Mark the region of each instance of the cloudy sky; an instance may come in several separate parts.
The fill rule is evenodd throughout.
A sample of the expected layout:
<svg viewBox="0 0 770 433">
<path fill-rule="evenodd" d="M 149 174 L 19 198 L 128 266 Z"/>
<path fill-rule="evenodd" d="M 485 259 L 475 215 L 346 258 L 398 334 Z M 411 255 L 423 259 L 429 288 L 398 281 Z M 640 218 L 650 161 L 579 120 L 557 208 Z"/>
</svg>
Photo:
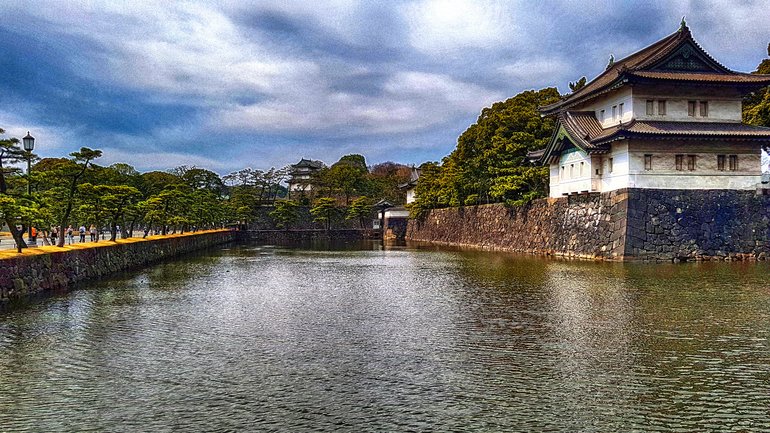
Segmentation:
<svg viewBox="0 0 770 433">
<path fill-rule="evenodd" d="M 184 164 L 202 166 L 223 174 L 245 167 L 270 168 L 310 157 L 332 163 L 346 153 L 363 153 L 370 164 L 390 160 L 409 164 L 439 159 L 453 149 L 458 135 L 474 121 L 483 107 L 527 89 L 555 86 L 564 93 L 568 82 L 586 74 L 591 79 L 603 70 L 610 55 L 622 57 L 675 31 L 684 15 L 696 39 L 711 54 L 733 70 L 752 71 L 767 54 L 770 31 L 770 1 L 686 0 L 623 2 L 577 1 L 295 1 L 44 1 L 0 0 L 0 127 L 17 138 L 32 130 L 40 156 L 62 156 L 84 145 L 105 151 L 100 163 L 127 162 L 142 170 L 165 169 Z"/>
</svg>

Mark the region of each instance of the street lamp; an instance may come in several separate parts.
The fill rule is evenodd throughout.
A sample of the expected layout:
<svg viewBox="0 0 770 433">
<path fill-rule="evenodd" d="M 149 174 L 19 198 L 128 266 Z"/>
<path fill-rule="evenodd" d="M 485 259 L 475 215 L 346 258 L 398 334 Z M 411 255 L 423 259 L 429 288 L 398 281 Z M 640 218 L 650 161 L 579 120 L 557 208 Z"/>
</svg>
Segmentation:
<svg viewBox="0 0 770 433">
<path fill-rule="evenodd" d="M 26 136 L 22 139 L 27 161 L 27 181 L 28 179 L 27 191 L 28 195 L 31 195 L 31 158 L 34 147 L 35 138 L 31 136 L 29 130 Z M 31 221 L 29 227 L 28 240 L 30 245 L 36 244 L 32 236 L 32 226 Z"/>
</svg>

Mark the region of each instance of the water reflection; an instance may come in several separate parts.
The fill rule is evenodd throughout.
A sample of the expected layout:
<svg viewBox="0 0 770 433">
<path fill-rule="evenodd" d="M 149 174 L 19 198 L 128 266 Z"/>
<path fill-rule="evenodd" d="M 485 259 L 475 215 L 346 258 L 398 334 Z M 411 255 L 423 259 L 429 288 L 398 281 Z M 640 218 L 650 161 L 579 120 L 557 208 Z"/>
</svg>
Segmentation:
<svg viewBox="0 0 770 433">
<path fill-rule="evenodd" d="M 381 246 L 373 243 L 316 248 L 243 247 L 190 257 L 83 287 L 79 290 L 0 313 L 0 431 L 154 430 L 413 431 L 700 431 L 769 430 L 770 384 L 770 281 L 765 264 L 640 265 L 558 261 L 501 254 Z"/>
</svg>

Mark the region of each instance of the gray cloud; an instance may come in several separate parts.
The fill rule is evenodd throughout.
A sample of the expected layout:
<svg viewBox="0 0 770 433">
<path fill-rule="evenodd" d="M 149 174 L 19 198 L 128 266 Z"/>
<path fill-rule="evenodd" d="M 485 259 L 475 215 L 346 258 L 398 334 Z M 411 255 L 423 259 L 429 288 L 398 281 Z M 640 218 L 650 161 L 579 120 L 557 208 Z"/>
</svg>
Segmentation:
<svg viewBox="0 0 770 433">
<path fill-rule="evenodd" d="M 457 135 L 470 125 L 483 107 L 526 89 L 557 85 L 564 92 L 567 83 L 585 75 L 590 79 L 602 71 L 610 54 L 620 58 L 674 31 L 684 14 L 701 45 L 729 67 L 749 72 L 761 61 L 770 38 L 768 7 L 762 2 L 688 0 L 616 3 L 573 1 L 423 1 L 378 3 L 336 0 L 315 4 L 304 2 L 110 2 L 88 2 L 21 1 L 3 3 L 4 19 L 0 24 L 0 92 L 5 103 L 0 109 L 0 126 L 17 136 L 36 129 L 42 154 L 62 155 L 85 144 L 106 149 L 105 160 L 122 159 L 143 169 L 194 163 L 225 172 L 246 166 L 261 167 L 286 164 L 304 156 L 330 160 L 351 152 L 363 153 L 370 161 L 393 160 L 411 163 L 439 159 L 453 148 Z"/>
</svg>

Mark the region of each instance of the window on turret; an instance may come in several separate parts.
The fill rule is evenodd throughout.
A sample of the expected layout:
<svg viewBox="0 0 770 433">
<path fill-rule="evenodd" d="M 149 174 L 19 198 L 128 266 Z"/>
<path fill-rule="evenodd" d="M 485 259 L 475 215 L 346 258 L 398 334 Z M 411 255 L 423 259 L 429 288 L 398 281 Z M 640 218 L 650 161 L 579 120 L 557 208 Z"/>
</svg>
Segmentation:
<svg viewBox="0 0 770 433">
<path fill-rule="evenodd" d="M 666 115 L 666 100 L 659 100 L 658 103 L 658 115 L 662 116 Z"/>
<path fill-rule="evenodd" d="M 696 168 L 696 155 L 687 155 L 687 167 L 689 171 L 694 171 Z"/>
<path fill-rule="evenodd" d="M 624 103 L 620 103 L 619 106 L 619 116 L 621 120 L 624 114 Z"/>
<path fill-rule="evenodd" d="M 574 174 L 574 164 L 571 164 L 570 167 L 570 172 L 569 174 L 570 178 L 574 178 L 575 177 Z"/>
<path fill-rule="evenodd" d="M 608 161 L 608 173 L 612 173 L 613 171 L 613 158 L 609 158 Z"/>
<path fill-rule="evenodd" d="M 732 171 L 737 171 L 738 169 L 738 156 L 736 155 L 730 155 L 729 158 L 729 170 Z"/>
<path fill-rule="evenodd" d="M 700 101 L 699 104 L 699 113 L 700 117 L 708 117 L 708 102 L 706 101 Z"/>
<path fill-rule="evenodd" d="M 654 115 L 654 100 L 646 100 L 646 115 Z"/>
<path fill-rule="evenodd" d="M 695 117 L 696 109 L 696 101 L 688 101 L 688 116 L 693 117 Z"/>
<path fill-rule="evenodd" d="M 682 171 L 683 169 L 683 167 L 684 155 L 675 155 L 675 167 L 677 171 Z"/>
<path fill-rule="evenodd" d="M 600 113 L 600 122 L 604 122 L 605 118 L 605 110 L 601 110 Z"/>
<path fill-rule="evenodd" d="M 616 106 L 612 106 L 612 120 L 614 121 L 617 117 L 617 106 L 615 105 Z"/>
<path fill-rule="evenodd" d="M 645 154 L 644 156 L 645 170 L 652 170 L 652 155 L 650 154 Z"/>
<path fill-rule="evenodd" d="M 581 161 L 580 164 L 579 173 L 580 177 L 583 177 L 584 175 L 584 162 Z"/>
<path fill-rule="evenodd" d="M 560 177 L 560 179 L 564 179 L 565 177 L 565 166 L 561 166 Z"/>
<path fill-rule="evenodd" d="M 725 167 L 726 157 L 725 155 L 717 155 L 717 167 L 718 171 L 725 171 Z"/>
</svg>

